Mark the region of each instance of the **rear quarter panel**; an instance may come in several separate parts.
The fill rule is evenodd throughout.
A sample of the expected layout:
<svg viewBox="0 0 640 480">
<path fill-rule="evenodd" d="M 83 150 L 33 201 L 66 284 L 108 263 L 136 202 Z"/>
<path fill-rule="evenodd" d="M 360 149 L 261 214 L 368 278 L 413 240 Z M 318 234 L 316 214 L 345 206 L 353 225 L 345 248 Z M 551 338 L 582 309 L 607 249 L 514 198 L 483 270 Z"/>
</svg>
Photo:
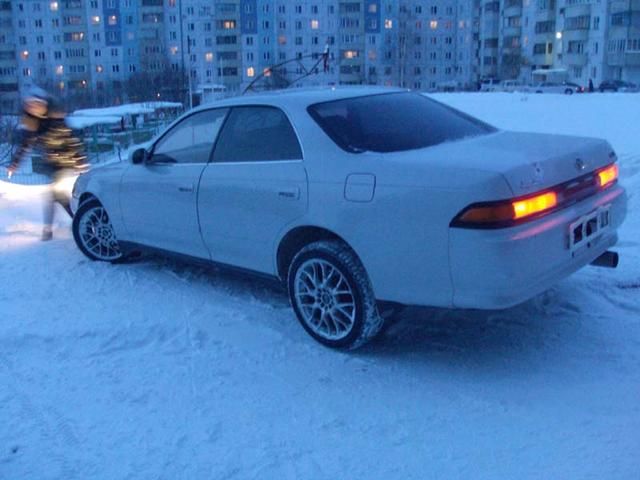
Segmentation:
<svg viewBox="0 0 640 480">
<path fill-rule="evenodd" d="M 340 236 L 354 249 L 366 268 L 378 299 L 418 305 L 451 306 L 453 294 L 449 257 L 449 223 L 464 207 L 477 200 L 476 192 L 489 188 L 499 195 L 508 196 L 512 193 L 505 180 L 501 176 L 478 170 L 459 171 L 455 165 L 447 165 L 440 157 L 441 151 L 438 147 L 395 154 L 350 154 L 337 147 L 311 120 L 299 119 L 298 129 L 305 148 L 305 161 L 309 182 L 309 213 L 295 225 L 311 225 L 325 228 Z M 345 200 L 345 181 L 350 174 L 370 174 L 375 176 L 375 195 L 371 202 L 355 202 Z"/>
</svg>

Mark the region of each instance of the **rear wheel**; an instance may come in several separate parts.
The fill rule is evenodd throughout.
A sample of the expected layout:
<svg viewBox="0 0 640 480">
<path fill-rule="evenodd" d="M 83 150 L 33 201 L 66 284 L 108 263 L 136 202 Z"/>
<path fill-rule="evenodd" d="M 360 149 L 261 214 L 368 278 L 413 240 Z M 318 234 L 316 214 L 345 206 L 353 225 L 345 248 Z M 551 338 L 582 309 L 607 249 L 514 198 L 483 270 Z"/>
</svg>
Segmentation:
<svg viewBox="0 0 640 480">
<path fill-rule="evenodd" d="M 341 241 L 319 241 L 306 246 L 294 258 L 288 271 L 288 288 L 291 304 L 301 324 L 310 335 L 319 342 L 333 348 L 354 349 L 364 344 L 376 336 L 382 328 L 384 320 L 378 311 L 371 283 L 361 262 L 350 248 Z"/>
<path fill-rule="evenodd" d="M 572 89 L 566 89 L 565 92 L 565 94 L 570 95 L 574 93 Z"/>
<path fill-rule="evenodd" d="M 102 261 L 115 262 L 122 259 L 123 255 L 117 240 L 108 214 L 102 204 L 96 200 L 90 200 L 80 205 L 73 219 L 72 228 L 75 242 L 84 255 L 93 260 Z"/>
</svg>

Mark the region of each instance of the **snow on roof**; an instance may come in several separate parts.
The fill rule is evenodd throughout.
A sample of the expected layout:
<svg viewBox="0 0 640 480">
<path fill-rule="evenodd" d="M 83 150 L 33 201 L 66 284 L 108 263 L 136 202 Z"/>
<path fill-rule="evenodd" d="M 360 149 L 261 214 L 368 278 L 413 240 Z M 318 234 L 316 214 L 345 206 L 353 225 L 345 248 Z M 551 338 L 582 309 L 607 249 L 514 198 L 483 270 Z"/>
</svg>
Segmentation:
<svg viewBox="0 0 640 480">
<path fill-rule="evenodd" d="M 73 114 L 66 117 L 66 122 L 69 127 L 73 129 L 80 129 L 90 127 L 95 125 L 108 124 L 115 124 L 121 121 L 121 116 L 108 116 L 104 115 L 100 116 L 82 116 Z"/>
<path fill-rule="evenodd" d="M 537 69 L 532 71 L 532 74 L 552 74 L 556 73 L 558 74 L 563 73 L 567 73 L 567 70 L 563 68 L 556 68 L 554 69 Z"/>
<path fill-rule="evenodd" d="M 182 104 L 177 102 L 155 101 L 153 102 L 135 103 L 122 105 L 111 107 L 88 109 L 81 109 L 73 112 L 73 116 L 116 116 L 133 115 L 149 113 L 154 113 L 156 109 L 167 108 L 181 108 Z"/>
</svg>

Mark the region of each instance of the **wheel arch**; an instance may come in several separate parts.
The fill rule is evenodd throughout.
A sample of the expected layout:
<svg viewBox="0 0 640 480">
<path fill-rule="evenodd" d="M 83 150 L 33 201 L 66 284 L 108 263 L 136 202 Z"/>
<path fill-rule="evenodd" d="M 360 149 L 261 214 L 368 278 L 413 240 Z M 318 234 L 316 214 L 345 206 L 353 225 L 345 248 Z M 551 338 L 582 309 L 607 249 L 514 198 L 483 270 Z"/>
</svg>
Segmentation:
<svg viewBox="0 0 640 480">
<path fill-rule="evenodd" d="M 83 192 L 79 198 L 78 205 L 80 205 L 85 202 L 91 200 L 95 200 L 101 203 L 97 196 L 94 194 L 90 192 Z"/>
<path fill-rule="evenodd" d="M 297 252 L 309 244 L 317 241 L 328 240 L 337 240 L 342 242 L 346 245 L 358 256 L 352 246 L 342 237 L 331 230 L 323 227 L 309 225 L 304 226 L 297 226 L 286 233 L 279 242 L 276 255 L 276 265 L 278 278 L 283 281 L 286 281 L 289 266 Z"/>
</svg>

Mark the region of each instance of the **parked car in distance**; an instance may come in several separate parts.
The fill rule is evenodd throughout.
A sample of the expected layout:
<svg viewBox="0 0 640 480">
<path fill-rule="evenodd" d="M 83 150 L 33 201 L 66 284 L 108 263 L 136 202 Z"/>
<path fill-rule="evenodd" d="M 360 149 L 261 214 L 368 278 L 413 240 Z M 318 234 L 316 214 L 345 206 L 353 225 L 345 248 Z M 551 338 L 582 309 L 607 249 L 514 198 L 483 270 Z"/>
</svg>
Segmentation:
<svg viewBox="0 0 640 480">
<path fill-rule="evenodd" d="M 591 138 L 503 131 L 418 93 L 375 87 L 291 91 L 226 99 L 191 110 L 168 127 L 147 148 L 134 151 L 129 161 L 96 168 L 79 177 L 73 189 L 73 234 L 79 250 L 90 259 L 117 262 L 136 252 L 153 251 L 238 268 L 278 278 L 287 288 L 291 304 L 302 327 L 317 341 L 334 348 L 356 348 L 376 336 L 396 305 L 497 309 L 526 301 L 591 262 L 613 266 L 618 256 L 607 250 L 617 242 L 617 231 L 626 214 L 626 191 L 617 183 L 618 169 L 614 152 L 606 141 Z"/>
<path fill-rule="evenodd" d="M 584 93 L 584 87 L 571 82 L 562 82 L 558 83 L 554 82 L 542 82 L 532 87 L 530 91 L 537 93 L 556 93 L 565 94 Z"/>
<path fill-rule="evenodd" d="M 609 81 L 604 81 L 599 85 L 598 90 L 601 92 L 636 92 L 640 91 L 640 88 L 635 83 L 619 80 L 607 80 Z"/>
<path fill-rule="evenodd" d="M 500 83 L 499 90 L 505 92 L 528 92 L 532 88 L 528 85 L 518 80 L 505 80 Z"/>
<path fill-rule="evenodd" d="M 480 91 L 484 92 L 488 92 L 499 91 L 501 82 L 497 79 L 493 78 L 487 78 L 489 79 L 484 79 L 480 80 Z"/>
</svg>

